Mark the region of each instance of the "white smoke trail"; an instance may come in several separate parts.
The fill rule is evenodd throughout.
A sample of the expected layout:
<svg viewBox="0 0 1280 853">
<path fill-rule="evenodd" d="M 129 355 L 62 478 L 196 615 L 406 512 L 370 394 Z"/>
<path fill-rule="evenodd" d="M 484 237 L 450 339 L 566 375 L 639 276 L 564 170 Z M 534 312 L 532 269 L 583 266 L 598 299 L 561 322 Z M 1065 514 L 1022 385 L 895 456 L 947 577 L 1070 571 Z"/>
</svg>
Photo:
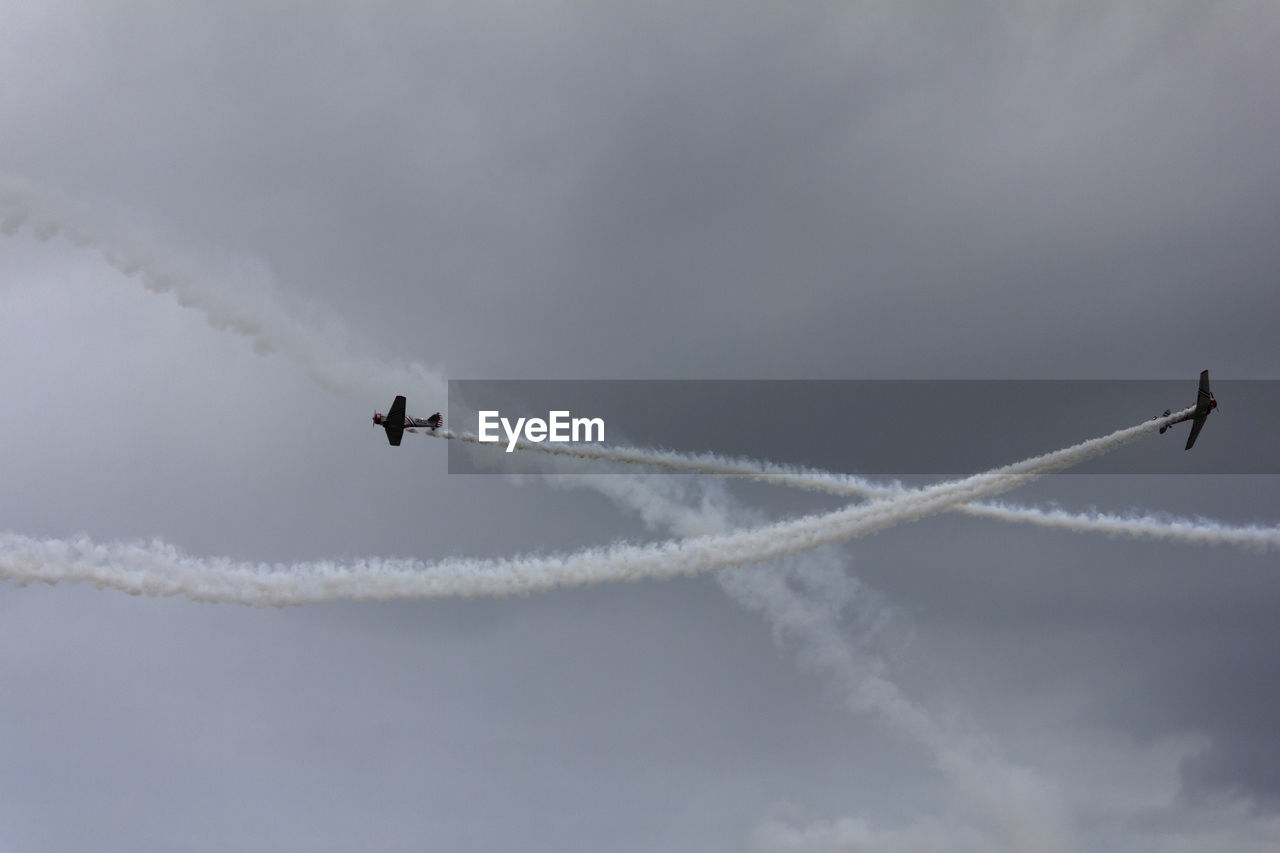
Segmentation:
<svg viewBox="0 0 1280 853">
<path fill-rule="evenodd" d="M 78 206 L 44 192 L 38 195 L 14 178 L 0 179 L 0 234 L 12 236 L 27 230 L 42 243 L 62 234 L 76 247 L 98 249 L 106 263 L 127 277 L 137 279 L 147 291 L 172 295 L 181 307 L 197 310 L 214 329 L 232 331 L 247 338 L 257 354 L 281 353 L 299 364 L 319 386 L 333 393 L 358 396 L 370 402 L 372 389 L 391 386 L 443 398 L 446 383 L 440 374 L 416 362 L 394 363 L 346 354 L 352 351 L 345 329 L 333 321 L 321 328 L 301 322 L 276 299 L 270 275 L 260 267 L 241 265 L 229 274 L 210 276 L 205 265 L 142 233 L 141 228 L 126 234 L 112 233 L 114 229 L 86 224 L 90 218 L 75 211 Z"/>
<path fill-rule="evenodd" d="M 193 600 L 256 605 L 299 605 L 347 599 L 377 600 L 516 595 L 622 580 L 663 579 L 773 560 L 922 518 L 982 497 L 997 494 L 1122 446 L 1159 428 L 1164 419 L 1149 421 L 1057 451 L 977 475 L 884 500 L 725 535 L 712 535 L 648 545 L 619 545 L 562 556 L 522 557 L 491 561 L 454 559 L 431 564 L 416 560 L 370 559 L 344 564 L 328 561 L 273 566 L 189 556 L 164 543 L 97 545 L 84 538 L 71 541 L 39 540 L 13 533 L 0 535 L 0 577 L 26 582 L 82 581 L 143 595 L 184 595 Z"/>
<path fill-rule="evenodd" d="M 925 749 L 965 804 L 980 817 L 987 828 L 983 849 L 1065 851 L 1075 848 L 1064 807 L 1053 788 L 1030 769 L 1006 762 L 989 747 L 979 751 L 971 738 L 963 739 L 950 732 L 925 707 L 910 699 L 884 672 L 883 662 L 859 653 L 840 628 L 839 611 L 828 603 L 834 594 L 852 598 L 862 593 L 857 581 L 827 567 L 815 595 L 796 591 L 784 572 L 749 570 L 720 576 L 721 586 L 738 605 L 763 615 L 779 634 L 797 644 L 808 662 L 834 678 L 848 708 L 855 713 L 876 712 L 900 736 Z"/>
<path fill-rule="evenodd" d="M 1231 545 L 1258 551 L 1280 548 L 1280 527 L 1267 527 L 1254 525 L 1234 526 L 1212 521 L 1165 517 L 1149 514 L 1125 516 L 1103 513 L 1078 514 L 1059 509 L 1049 510 L 993 503 L 976 502 L 958 508 L 959 512 L 978 517 L 985 517 L 1003 521 L 1028 523 L 1036 526 L 1080 532 L 1093 532 L 1202 545 Z"/>
<path fill-rule="evenodd" d="M 929 754 L 961 800 L 986 828 L 972 833 L 974 850 L 1070 850 L 1075 846 L 1064 806 L 1055 789 L 1031 769 L 1011 764 L 984 738 L 958 735 L 917 702 L 910 700 L 888 675 L 886 662 L 870 650 L 871 643 L 884 636 L 890 623 L 888 611 L 877 595 L 844 571 L 845 556 L 837 552 L 817 551 L 716 576 L 721 587 L 741 608 L 763 615 L 779 643 L 792 646 L 803 664 L 832 680 L 850 712 L 876 714 L 896 734 Z M 603 478 L 557 477 L 557 484 L 604 492 L 616 505 L 637 513 L 647 526 L 683 536 L 726 531 L 732 517 L 741 520 L 746 513 L 704 480 L 672 483 L 670 479 L 620 476 Z M 769 822 L 756 833 L 761 848 L 785 850 L 789 827 Z M 874 841 L 888 844 L 899 832 L 878 833 L 859 822 L 867 850 Z M 949 825 L 927 836 L 941 840 L 969 831 L 962 825 Z M 827 849 L 820 845 L 796 849 Z"/>
<path fill-rule="evenodd" d="M 881 484 L 857 476 L 776 464 L 766 461 L 726 457 L 715 454 L 688 454 L 671 451 L 598 445 L 537 443 L 517 441 L 515 449 L 564 457 L 653 467 L 673 471 L 725 476 L 848 497 L 893 497 L 908 493 L 903 486 Z M 1096 512 L 1085 514 L 996 503 L 974 502 L 958 506 L 954 510 L 972 516 L 1080 532 L 1092 532 L 1203 545 L 1229 545 L 1257 550 L 1280 549 L 1280 527 L 1251 525 L 1235 526 L 1213 521 L 1163 517 L 1150 514 L 1126 516 Z M 480 442 L 475 433 L 443 431 L 427 435 L 494 449 L 497 445 Z"/>
</svg>

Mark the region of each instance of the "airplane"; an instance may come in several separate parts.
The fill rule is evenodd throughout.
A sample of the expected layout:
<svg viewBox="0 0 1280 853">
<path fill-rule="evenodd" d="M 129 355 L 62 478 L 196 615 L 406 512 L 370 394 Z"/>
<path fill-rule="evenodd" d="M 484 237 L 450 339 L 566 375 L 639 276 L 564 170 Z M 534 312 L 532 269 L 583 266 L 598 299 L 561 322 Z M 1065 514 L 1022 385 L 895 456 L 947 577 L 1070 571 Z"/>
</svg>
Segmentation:
<svg viewBox="0 0 1280 853">
<path fill-rule="evenodd" d="M 1210 412 L 1216 409 L 1218 404 L 1210 389 L 1208 370 L 1203 370 L 1200 375 L 1197 399 L 1195 410 L 1161 427 L 1159 431 L 1162 435 L 1171 425 L 1187 420 L 1193 420 L 1193 424 L 1184 450 L 1190 450 L 1197 438 Z M 1172 413 L 1167 408 L 1161 417 L 1167 417 Z"/>
<path fill-rule="evenodd" d="M 375 412 L 372 419 L 374 425 L 384 427 L 390 445 L 400 446 L 404 431 L 416 432 L 416 428 L 425 428 L 434 432 L 443 425 L 442 415 L 438 412 L 426 419 L 406 416 L 406 397 L 396 396 L 387 414 Z"/>
</svg>

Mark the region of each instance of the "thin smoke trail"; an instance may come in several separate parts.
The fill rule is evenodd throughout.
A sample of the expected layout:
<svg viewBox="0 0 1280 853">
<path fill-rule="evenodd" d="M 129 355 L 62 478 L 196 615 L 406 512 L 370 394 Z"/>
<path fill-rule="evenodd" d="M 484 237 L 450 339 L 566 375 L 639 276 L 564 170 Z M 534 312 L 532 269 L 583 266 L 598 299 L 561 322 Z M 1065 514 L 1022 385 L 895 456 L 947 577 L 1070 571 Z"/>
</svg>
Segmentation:
<svg viewBox="0 0 1280 853">
<path fill-rule="evenodd" d="M 233 276 L 221 276 L 216 287 L 204 280 L 209 276 L 195 271 L 204 266 L 138 233 L 118 236 L 79 223 L 86 218 L 71 212 L 77 206 L 67 202 L 36 201 L 36 194 L 19 181 L 0 178 L 0 234 L 13 236 L 26 230 L 43 243 L 61 235 L 77 247 L 97 249 L 106 263 L 126 277 L 137 279 L 148 292 L 172 295 L 181 307 L 198 311 L 215 330 L 230 330 L 248 339 L 257 354 L 280 352 L 299 364 L 315 383 L 331 393 L 369 397 L 369 389 L 391 383 L 443 397 L 445 382 L 438 373 L 418 363 L 392 363 L 350 355 L 335 355 L 349 350 L 344 330 L 336 323 L 322 329 L 301 322 L 271 297 L 271 278 L 262 268 L 237 269 Z M 246 279 L 238 289 L 227 279 Z"/>
<path fill-rule="evenodd" d="M 854 713 L 876 712 L 899 735 L 927 751 L 952 788 L 987 829 L 982 849 L 1064 851 L 1076 849 L 1066 811 L 1050 785 L 1030 768 L 1011 763 L 991 749 L 977 750 L 946 727 L 922 705 L 908 697 L 884 672 L 883 662 L 861 652 L 849 639 L 830 599 L 864 594 L 857 582 L 833 567 L 816 565 L 827 570 L 824 576 L 806 575 L 809 582 L 820 581 L 817 590 L 797 589 L 782 572 L 750 570 L 720 576 L 721 586 L 740 607 L 762 614 L 778 634 L 796 644 L 809 664 L 833 678 L 847 708 Z"/>
<path fill-rule="evenodd" d="M 1280 528 L 1254 525 L 1235 526 L 1209 521 L 1159 517 L 1148 514 L 1124 516 L 1105 513 L 1078 514 L 1059 509 L 1048 510 L 995 503 L 976 502 L 957 508 L 960 512 L 977 517 L 983 517 L 1009 522 L 1022 522 L 1041 527 L 1079 532 L 1099 532 L 1115 536 L 1120 535 L 1157 540 L 1169 540 L 1198 545 L 1230 545 L 1261 551 L 1280 548 Z"/>
<path fill-rule="evenodd" d="M 791 647 L 801 664 L 824 675 L 854 714 L 875 713 L 895 733 L 926 752 L 984 828 L 972 850 L 1069 850 L 1075 848 L 1066 812 L 1051 786 L 1031 769 L 1006 761 L 985 737 L 955 731 L 905 694 L 888 675 L 886 661 L 872 649 L 891 620 L 882 600 L 845 570 L 846 556 L 821 550 L 716 575 L 720 586 L 738 606 L 763 616 L 772 629 L 777 643 Z M 756 514 L 744 512 L 713 480 L 684 481 L 627 475 L 601 478 L 557 477 L 556 485 L 604 492 L 617 507 L 637 514 L 647 527 L 683 536 L 727 531 L 731 518 L 750 521 Z M 778 824 L 767 824 L 777 835 Z M 949 826 L 947 837 L 958 828 Z"/>
<path fill-rule="evenodd" d="M 515 443 L 515 449 L 564 457 L 653 467 L 673 471 L 725 476 L 848 497 L 894 497 L 908 492 L 904 487 L 877 483 L 860 477 L 807 468 L 800 468 L 763 461 L 725 457 L 715 454 L 688 454 L 671 451 L 594 445 L 538 443 L 521 440 Z M 1152 515 L 1124 516 L 1099 512 L 1084 514 L 995 503 L 974 502 L 958 506 L 954 510 L 972 516 L 1080 532 L 1093 532 L 1204 545 L 1229 545 L 1259 550 L 1280 549 L 1280 527 L 1234 526 L 1211 521 L 1156 517 Z M 498 446 L 481 442 L 475 433 L 443 430 L 426 435 L 487 447 Z"/>
<path fill-rule="evenodd" d="M 12 533 L 0 534 L 0 577 L 22 582 L 87 582 L 133 594 L 157 596 L 180 595 L 199 601 L 278 606 L 323 603 L 343 599 L 376 600 L 522 595 L 561 588 L 640 579 L 660 580 L 773 560 L 920 519 L 981 497 L 998 494 L 1117 448 L 1157 429 L 1166 419 L 1150 421 L 1001 468 L 883 500 L 724 535 L 712 535 L 648 545 L 618 545 L 561 556 L 521 557 L 490 561 L 454 559 L 431 564 L 416 560 L 367 559 L 345 564 L 327 561 L 274 566 L 189 556 L 164 543 L 100 545 L 83 538 L 70 541 L 40 540 Z"/>
</svg>

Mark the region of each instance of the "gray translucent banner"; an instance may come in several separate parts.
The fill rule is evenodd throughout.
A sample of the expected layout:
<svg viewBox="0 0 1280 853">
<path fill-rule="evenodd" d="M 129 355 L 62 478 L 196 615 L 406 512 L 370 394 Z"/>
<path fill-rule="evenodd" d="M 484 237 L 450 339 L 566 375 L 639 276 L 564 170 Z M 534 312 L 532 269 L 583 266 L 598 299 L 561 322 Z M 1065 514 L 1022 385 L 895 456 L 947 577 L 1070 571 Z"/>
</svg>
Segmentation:
<svg viewBox="0 0 1280 853">
<path fill-rule="evenodd" d="M 454 433 L 477 433 L 477 410 L 498 411 L 513 426 L 519 417 L 547 419 L 550 412 L 569 412 L 571 418 L 597 418 L 605 422 L 605 445 L 706 452 L 844 472 L 889 477 L 967 475 L 1071 445 L 1196 403 L 1198 376 L 1184 380 L 1075 380 L 1017 381 L 851 380 L 740 381 L 590 380 L 450 380 L 446 425 Z M 1163 435 L 1154 434 L 1072 470 L 1077 473 L 1132 474 L 1280 474 L 1275 424 L 1280 416 L 1280 380 L 1223 380 L 1211 383 L 1220 408 L 1211 413 L 1192 451 L 1183 451 L 1191 422 L 1176 424 Z M 449 441 L 450 473 L 529 473 L 529 451 L 504 452 L 508 435 L 497 425 L 498 443 L 483 445 Z"/>
</svg>

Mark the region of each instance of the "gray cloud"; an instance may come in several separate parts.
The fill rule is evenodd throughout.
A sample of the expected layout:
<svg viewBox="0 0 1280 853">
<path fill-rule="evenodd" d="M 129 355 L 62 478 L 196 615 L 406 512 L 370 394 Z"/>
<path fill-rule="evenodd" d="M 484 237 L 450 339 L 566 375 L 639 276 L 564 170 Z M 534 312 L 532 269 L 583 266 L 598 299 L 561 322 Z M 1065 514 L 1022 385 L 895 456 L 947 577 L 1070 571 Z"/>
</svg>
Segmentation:
<svg viewBox="0 0 1280 853">
<path fill-rule="evenodd" d="M 382 554 L 428 558 L 561 551 L 654 535 L 591 493 L 447 474 L 443 447 L 419 441 L 391 452 L 364 419 L 401 392 L 426 414 L 443 405 L 402 371 L 379 382 L 377 363 L 423 364 L 449 378 L 1191 378 L 1205 366 L 1223 380 L 1275 378 L 1277 182 L 1276 13 L 1268 6 L 1193 3 L 1084 9 L 817 4 L 802 7 L 641 5 L 161 6 L 122 2 L 13 8 L 0 17 L 0 172 L 23 179 L 43 201 L 69 200 L 94 225 L 159 246 L 223 298 L 259 292 L 367 368 L 352 397 L 321 388 L 289 352 L 266 357 L 60 236 L 41 243 L 30 230 L 0 241 L 1 527 L 32 535 L 170 539 L 192 552 L 272 562 Z M 682 579 L 509 600 L 248 611 L 133 599 L 88 588 L 6 588 L 1 592 L 0 847 L 132 849 L 736 849 L 799 838 L 814 847 L 856 835 L 879 842 L 949 838 L 950 785 L 921 751 L 842 709 L 831 685 L 773 647 L 769 629 L 706 582 Z M 883 656 L 895 684 L 937 719 L 961 719 L 1059 789 L 1071 826 L 1087 849 L 1263 849 L 1276 838 L 1273 558 L 1234 551 L 1114 540 L 949 517 L 881 533 L 843 551 L 847 569 L 885 600 L 906 640 Z M 1272 525 L 1279 502 L 1271 477 L 1057 477 L 1015 498 L 1118 511 L 1134 507 Z M 1195 450 L 1248 458 L 1256 433 L 1224 398 Z M 731 493 L 773 517 L 832 506 L 826 499 L 745 485 Z M 1098 433 L 1131 421 L 1096 400 Z M 695 449 L 722 449 L 711 431 L 688 437 Z"/>
</svg>

